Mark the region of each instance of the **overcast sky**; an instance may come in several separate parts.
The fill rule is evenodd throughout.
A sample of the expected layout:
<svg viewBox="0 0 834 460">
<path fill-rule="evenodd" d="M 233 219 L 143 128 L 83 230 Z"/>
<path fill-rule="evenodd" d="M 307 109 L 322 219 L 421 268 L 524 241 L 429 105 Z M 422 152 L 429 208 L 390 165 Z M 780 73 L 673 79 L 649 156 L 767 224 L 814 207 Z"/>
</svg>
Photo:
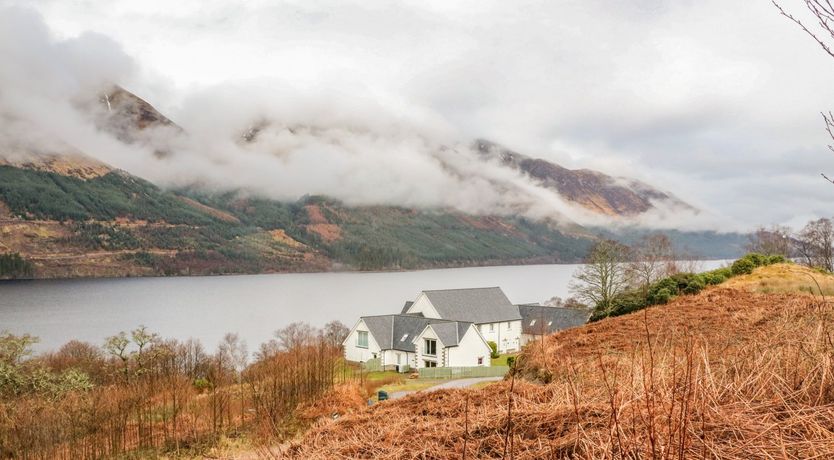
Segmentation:
<svg viewBox="0 0 834 460">
<path fill-rule="evenodd" d="M 832 214 L 833 187 L 818 176 L 823 170 L 834 174 L 834 155 L 826 151 L 827 138 L 818 112 L 834 108 L 834 61 L 776 11 L 768 0 L 502 1 L 447 1 L 304 0 L 294 1 L 142 0 L 0 1 L 0 5 L 16 4 L 37 9 L 56 39 L 70 39 L 89 31 L 111 38 L 134 63 L 123 84 L 176 120 L 187 116 L 195 96 L 223 88 L 259 85 L 363 99 L 389 117 L 417 119 L 459 139 L 485 137 L 530 155 L 545 158 L 570 167 L 583 167 L 640 178 L 726 219 L 748 224 L 802 223 L 811 217 Z M 800 11 L 800 1 L 784 0 Z"/>
</svg>

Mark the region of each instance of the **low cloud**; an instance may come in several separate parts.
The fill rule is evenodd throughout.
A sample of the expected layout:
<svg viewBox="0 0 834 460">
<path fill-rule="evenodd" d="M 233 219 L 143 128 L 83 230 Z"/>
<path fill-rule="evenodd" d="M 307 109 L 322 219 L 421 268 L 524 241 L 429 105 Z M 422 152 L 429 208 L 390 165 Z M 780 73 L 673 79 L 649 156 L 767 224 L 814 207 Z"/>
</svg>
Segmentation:
<svg viewBox="0 0 834 460">
<path fill-rule="evenodd" d="M 44 17 L 24 8 L 5 9 L 0 20 L 0 113 L 4 118 L 0 139 L 49 152 L 64 143 L 113 165 L 167 186 L 198 184 L 217 189 L 242 189 L 289 201 L 305 194 L 327 194 L 351 203 L 454 208 L 477 213 L 516 213 L 592 225 L 612 225 L 611 220 L 585 211 L 502 165 L 483 162 L 468 141 L 481 136 L 570 167 L 586 167 L 642 180 L 672 193 L 701 210 L 697 215 L 661 202 L 637 222 L 652 227 L 742 229 L 826 212 L 831 191 L 816 175 L 833 164 L 824 155 L 826 140 L 816 115 L 834 95 L 828 84 L 834 68 L 766 3 L 753 5 L 743 1 L 669 2 L 523 2 L 511 5 L 501 2 L 350 2 L 319 0 L 300 3 L 248 2 L 241 6 L 222 1 L 142 2 L 81 3 L 8 0 L 2 3 L 33 5 Z M 104 86 L 118 82 L 151 102 L 183 128 L 184 132 L 151 129 L 141 141 L 128 145 L 99 130 L 84 105 L 97 100 Z M 252 128 L 258 131 L 250 143 L 242 139 Z"/>
</svg>

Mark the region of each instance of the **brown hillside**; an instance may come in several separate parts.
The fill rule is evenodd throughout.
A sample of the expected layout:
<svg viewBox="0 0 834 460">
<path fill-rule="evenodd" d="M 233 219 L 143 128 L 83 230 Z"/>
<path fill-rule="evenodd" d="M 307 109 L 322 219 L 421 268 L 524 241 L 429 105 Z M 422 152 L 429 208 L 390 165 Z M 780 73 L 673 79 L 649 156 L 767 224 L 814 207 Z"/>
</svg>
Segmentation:
<svg viewBox="0 0 834 460">
<path fill-rule="evenodd" d="M 46 172 L 50 172 L 66 176 L 72 176 L 87 180 L 103 176 L 113 171 L 111 167 L 95 159 L 76 152 L 77 153 L 56 154 L 10 155 L 0 152 L 0 165 L 4 165 Z"/>
<path fill-rule="evenodd" d="M 832 373 L 833 346 L 830 334 L 834 313 L 810 296 L 757 293 L 737 288 L 713 288 L 697 296 L 683 297 L 667 305 L 556 334 L 525 348 L 515 382 L 506 381 L 478 390 L 437 391 L 381 404 L 335 422 L 324 422 L 286 450 L 292 458 L 367 458 L 390 459 L 510 458 L 523 459 L 562 458 L 831 458 L 834 454 L 834 377 Z M 509 396 L 512 395 L 511 435 L 507 437 Z"/>
</svg>

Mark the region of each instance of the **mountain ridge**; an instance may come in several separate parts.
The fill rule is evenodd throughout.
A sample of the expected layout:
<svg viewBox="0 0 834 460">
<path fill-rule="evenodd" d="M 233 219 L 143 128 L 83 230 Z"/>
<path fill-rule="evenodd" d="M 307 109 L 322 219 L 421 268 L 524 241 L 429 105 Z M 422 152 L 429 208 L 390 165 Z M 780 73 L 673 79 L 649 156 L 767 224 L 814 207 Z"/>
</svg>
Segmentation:
<svg viewBox="0 0 834 460">
<path fill-rule="evenodd" d="M 346 206 L 336 197 L 304 197 L 295 201 L 275 201 L 244 190 L 217 192 L 194 186 L 169 191 L 69 148 L 64 152 L 47 152 L 27 157 L 19 152 L 0 151 L 0 250 L 19 253 L 35 263 L 37 277 L 123 276 L 273 272 L 296 271 L 407 269 L 490 264 L 579 261 L 600 232 L 571 223 L 545 219 L 536 221 L 521 216 L 475 215 L 451 209 L 421 209 L 386 205 Z M 608 175 L 586 170 L 574 171 L 504 149 L 502 162 L 562 193 L 558 177 L 583 184 L 567 198 L 601 214 L 629 217 L 651 209 L 650 199 L 673 199 L 649 186 L 642 192 L 618 183 Z M 117 86 L 100 97 L 92 113 L 97 127 L 125 143 L 149 143 L 158 159 L 174 154 L 147 135 L 161 129 L 181 133 L 185 131 L 142 99 Z M 738 237 L 732 236 L 726 239 L 726 256 L 735 255 Z M 561 174 L 555 179 L 548 174 L 553 170 Z M 492 151 L 482 151 L 487 162 Z M 488 141 L 478 141 L 481 151 Z M 497 144 L 489 143 L 489 149 L 498 149 Z"/>
</svg>

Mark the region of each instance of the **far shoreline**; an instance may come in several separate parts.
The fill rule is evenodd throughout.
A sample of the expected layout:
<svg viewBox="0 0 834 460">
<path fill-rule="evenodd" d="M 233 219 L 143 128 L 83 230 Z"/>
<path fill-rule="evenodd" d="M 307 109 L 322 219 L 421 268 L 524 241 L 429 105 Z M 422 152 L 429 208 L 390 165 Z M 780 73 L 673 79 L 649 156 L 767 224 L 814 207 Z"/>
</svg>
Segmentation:
<svg viewBox="0 0 834 460">
<path fill-rule="evenodd" d="M 168 275 L 155 273 L 146 275 L 84 276 L 56 277 L 43 277 L 0 279 L 0 286 L 11 284 L 44 281 L 86 281 L 109 280 L 146 279 L 175 278 L 201 278 L 276 275 L 335 274 L 369 274 L 392 273 L 405 273 L 455 269 L 499 267 L 561 265 L 583 265 L 582 261 L 564 262 L 566 261 L 552 262 L 537 260 L 525 261 L 490 261 L 486 263 L 432 266 L 412 268 L 369 270 L 342 269 L 340 268 L 328 270 L 301 270 L 242 272 L 173 274 Z M 711 257 L 687 259 L 681 259 L 681 261 L 709 262 L 718 261 L 733 261 L 737 256 Z"/>
</svg>

